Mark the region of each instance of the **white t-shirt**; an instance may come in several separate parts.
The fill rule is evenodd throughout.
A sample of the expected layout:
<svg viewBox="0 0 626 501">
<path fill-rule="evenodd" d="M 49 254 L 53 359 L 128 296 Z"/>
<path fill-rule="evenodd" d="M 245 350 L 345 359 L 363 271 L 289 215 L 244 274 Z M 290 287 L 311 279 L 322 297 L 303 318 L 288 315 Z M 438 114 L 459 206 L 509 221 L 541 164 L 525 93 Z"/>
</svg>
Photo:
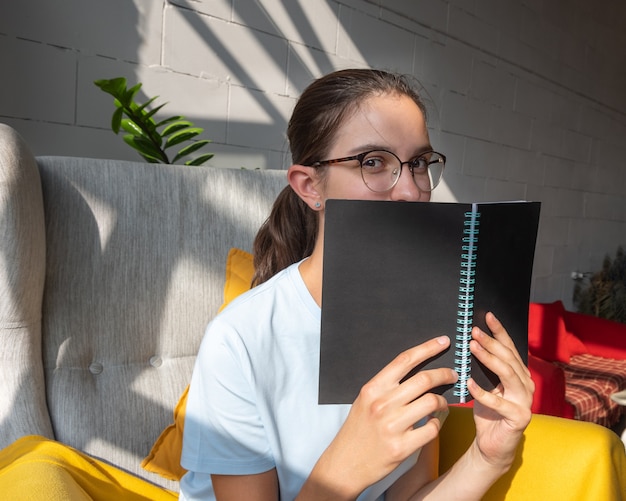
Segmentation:
<svg viewBox="0 0 626 501">
<path fill-rule="evenodd" d="M 209 324 L 200 348 L 191 382 L 186 410 L 184 441 L 181 463 L 189 472 L 180 480 L 180 500 L 214 499 L 209 474 L 245 475 L 261 473 L 276 467 L 282 500 L 294 499 L 319 458 L 336 435 L 348 415 L 350 405 L 318 405 L 318 385 L 321 311 L 305 286 L 296 263 L 264 283 L 236 299 Z M 415 464 L 417 457 L 415 453 L 390 475 L 364 492 L 358 500 L 382 499 L 381 495 L 399 476 Z"/>
</svg>

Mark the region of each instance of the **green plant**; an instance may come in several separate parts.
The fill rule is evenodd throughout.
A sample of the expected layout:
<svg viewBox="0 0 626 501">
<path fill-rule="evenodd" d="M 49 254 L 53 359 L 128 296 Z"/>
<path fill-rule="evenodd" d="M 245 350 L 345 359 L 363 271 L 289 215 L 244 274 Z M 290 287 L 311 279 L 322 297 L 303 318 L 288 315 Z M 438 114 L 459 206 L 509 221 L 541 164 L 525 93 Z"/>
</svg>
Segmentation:
<svg viewBox="0 0 626 501">
<path fill-rule="evenodd" d="M 135 103 L 135 96 L 143 84 L 139 83 L 128 89 L 126 78 L 120 77 L 107 80 L 97 80 L 93 83 L 103 91 L 113 96 L 116 109 L 113 114 L 111 122 L 111 128 L 117 135 L 122 128 L 126 133 L 123 138 L 126 143 L 136 150 L 147 162 L 173 164 L 186 157 L 198 151 L 208 144 L 211 140 L 193 140 L 204 131 L 181 116 L 173 116 L 156 122 L 155 117 L 156 113 L 164 107 L 166 103 L 149 110 L 149 106 L 159 97 L 153 97 L 143 104 Z M 205 153 L 184 162 L 185 165 L 198 166 L 203 164 L 215 155 L 209 153 Z M 186 142 L 191 142 L 180 149 L 171 160 L 166 151 L 171 148 Z"/>
<path fill-rule="evenodd" d="M 573 300 L 579 312 L 584 313 L 619 322 L 626 323 L 626 255 L 621 245 L 617 250 L 615 259 L 611 259 L 609 255 L 605 257 L 601 270 L 591 275 L 587 283 L 580 281 L 575 284 Z"/>
</svg>

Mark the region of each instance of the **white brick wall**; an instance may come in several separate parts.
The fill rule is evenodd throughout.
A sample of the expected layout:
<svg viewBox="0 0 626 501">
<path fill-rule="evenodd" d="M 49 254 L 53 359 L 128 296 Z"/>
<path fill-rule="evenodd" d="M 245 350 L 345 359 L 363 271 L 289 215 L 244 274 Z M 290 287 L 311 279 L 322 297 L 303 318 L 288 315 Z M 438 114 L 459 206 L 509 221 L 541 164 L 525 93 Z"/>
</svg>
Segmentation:
<svg viewBox="0 0 626 501">
<path fill-rule="evenodd" d="M 16 126 L 37 153 L 137 159 L 137 155 L 109 130 L 112 100 L 93 85 L 93 79 L 126 76 L 132 83 L 143 82 L 142 97 L 160 95 L 160 102 L 169 102 L 162 115 L 183 114 L 205 129 L 205 136 L 213 140 L 214 166 L 277 168 L 289 165 L 284 129 L 297 95 L 315 77 L 339 67 L 380 67 L 416 75 L 429 102 L 431 140 L 449 159 L 444 185 L 436 192 L 436 200 L 487 200 L 523 198 L 544 202 L 532 297 L 540 302 L 561 299 L 571 308 L 572 270 L 597 271 L 605 255 L 626 242 L 626 3 L 613 0 L 582 1 L 484 0 L 428 0 L 417 2 L 402 0 L 97 0 L 24 0 L 0 5 L 0 56 L 3 72 L 0 82 L 0 121 Z"/>
</svg>

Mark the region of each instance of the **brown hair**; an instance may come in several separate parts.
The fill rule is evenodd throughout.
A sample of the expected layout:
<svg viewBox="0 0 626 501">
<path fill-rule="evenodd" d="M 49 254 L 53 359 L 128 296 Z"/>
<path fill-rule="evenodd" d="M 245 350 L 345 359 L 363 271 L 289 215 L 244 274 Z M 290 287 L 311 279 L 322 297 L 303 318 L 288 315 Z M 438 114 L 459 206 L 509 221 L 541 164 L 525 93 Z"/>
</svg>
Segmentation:
<svg viewBox="0 0 626 501">
<path fill-rule="evenodd" d="M 305 89 L 295 107 L 288 125 L 287 132 L 293 164 L 310 165 L 323 159 L 331 147 L 337 132 L 347 116 L 354 112 L 362 102 L 373 95 L 398 94 L 408 96 L 416 103 L 426 118 L 426 109 L 420 96 L 404 76 L 379 70 L 365 69 L 347 69 L 331 73 L 316 80 Z M 263 283 L 279 271 L 311 254 L 317 237 L 318 227 L 318 213 L 309 208 L 288 185 L 279 195 L 275 201 L 270 215 L 258 232 L 253 246 L 255 273 L 252 285 Z M 322 178 L 324 169 L 318 167 L 318 175 Z"/>
</svg>

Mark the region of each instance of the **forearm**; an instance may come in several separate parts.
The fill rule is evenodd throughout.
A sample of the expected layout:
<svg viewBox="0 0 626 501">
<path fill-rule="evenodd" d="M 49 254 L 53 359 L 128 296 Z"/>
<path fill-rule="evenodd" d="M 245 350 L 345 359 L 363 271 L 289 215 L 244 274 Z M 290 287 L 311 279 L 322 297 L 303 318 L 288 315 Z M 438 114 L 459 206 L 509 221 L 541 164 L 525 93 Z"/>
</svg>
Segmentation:
<svg viewBox="0 0 626 501">
<path fill-rule="evenodd" d="M 330 500 L 334 501 L 353 500 L 374 483 L 367 467 L 359 466 L 359 462 L 342 456 L 343 450 L 337 451 L 331 446 L 319 460 L 304 484 L 297 498 L 298 501 L 315 500 Z M 409 469 L 392 484 L 392 480 L 387 481 L 390 485 L 386 493 L 385 499 L 394 500 L 406 500 L 421 486 L 437 477 L 438 448 L 439 448 L 438 438 L 436 435 L 432 441 L 423 446 L 417 460 L 412 466 L 406 465 Z M 382 479 L 384 474 L 377 475 Z"/>
<path fill-rule="evenodd" d="M 295 501 L 350 501 L 355 500 L 363 489 L 355 486 L 354 477 L 347 472 L 341 472 L 337 469 L 332 467 L 331 462 L 322 456 L 303 485 Z"/>
<path fill-rule="evenodd" d="M 511 466 L 512 462 L 507 464 L 491 464 L 482 456 L 475 440 L 468 449 L 450 469 L 442 475 L 419 490 L 411 499 L 412 501 L 425 500 L 438 500 L 442 499 L 458 501 L 473 501 L 480 500 L 489 489 Z"/>
</svg>

